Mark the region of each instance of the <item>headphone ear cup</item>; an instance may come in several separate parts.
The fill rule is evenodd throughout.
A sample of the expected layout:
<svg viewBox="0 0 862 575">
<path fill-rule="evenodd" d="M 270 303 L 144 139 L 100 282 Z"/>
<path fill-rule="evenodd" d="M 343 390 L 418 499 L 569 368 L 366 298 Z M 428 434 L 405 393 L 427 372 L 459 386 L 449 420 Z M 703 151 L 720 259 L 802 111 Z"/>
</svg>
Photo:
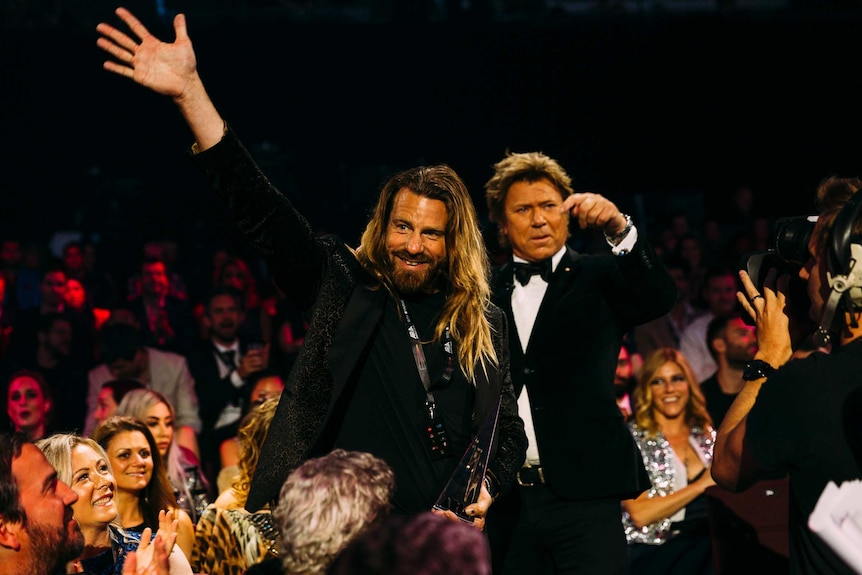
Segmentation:
<svg viewBox="0 0 862 575">
<path fill-rule="evenodd" d="M 850 273 L 849 265 L 852 259 L 851 246 L 854 240 L 859 241 L 853 234 L 853 227 L 862 206 L 862 193 L 857 192 L 840 211 L 836 217 L 832 228 L 828 244 L 829 270 L 833 276 L 840 275 L 845 276 Z"/>
</svg>

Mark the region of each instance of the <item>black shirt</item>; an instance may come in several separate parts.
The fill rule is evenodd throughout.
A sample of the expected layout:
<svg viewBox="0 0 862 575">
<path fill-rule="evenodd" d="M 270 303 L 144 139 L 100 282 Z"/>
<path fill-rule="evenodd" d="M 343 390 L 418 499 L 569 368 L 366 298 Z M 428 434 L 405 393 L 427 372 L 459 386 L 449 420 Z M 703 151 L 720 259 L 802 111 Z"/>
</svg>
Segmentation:
<svg viewBox="0 0 862 575">
<path fill-rule="evenodd" d="M 452 380 L 443 386 L 438 381 L 444 371 L 446 356 L 439 341 L 423 345 L 431 379 L 438 417 L 442 418 L 447 431 L 451 455 L 444 459 L 432 458 L 426 432 L 428 421 L 425 391 L 415 363 L 406 326 L 399 315 L 396 301 L 389 299 L 378 330 L 360 364 L 352 394 L 347 390 L 343 398 L 344 414 L 341 425 L 335 436 L 334 447 L 371 453 L 387 462 L 394 471 L 396 486 L 393 502 L 396 511 L 410 514 L 431 509 L 464 452 L 472 434 L 473 388 L 456 366 Z M 443 293 L 406 299 L 408 310 L 424 342 L 431 339 L 436 318 L 445 300 Z"/>
</svg>

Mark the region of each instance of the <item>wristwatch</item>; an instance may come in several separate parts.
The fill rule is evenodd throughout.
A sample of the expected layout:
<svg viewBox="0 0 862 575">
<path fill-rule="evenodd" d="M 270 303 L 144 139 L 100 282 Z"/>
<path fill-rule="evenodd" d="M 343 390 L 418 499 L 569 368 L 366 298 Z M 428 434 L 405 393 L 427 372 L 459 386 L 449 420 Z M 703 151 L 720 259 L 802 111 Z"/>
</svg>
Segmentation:
<svg viewBox="0 0 862 575">
<path fill-rule="evenodd" d="M 755 359 L 749 362 L 746 366 L 741 377 L 745 381 L 751 381 L 766 378 L 774 372 L 776 368 L 764 361 Z"/>
</svg>

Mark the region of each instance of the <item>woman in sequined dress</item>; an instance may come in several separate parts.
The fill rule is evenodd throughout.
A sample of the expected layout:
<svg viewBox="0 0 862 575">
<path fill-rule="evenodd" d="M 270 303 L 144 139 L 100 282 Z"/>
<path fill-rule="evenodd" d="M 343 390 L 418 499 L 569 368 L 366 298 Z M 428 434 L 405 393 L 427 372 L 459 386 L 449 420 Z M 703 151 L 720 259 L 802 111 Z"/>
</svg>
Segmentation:
<svg viewBox="0 0 862 575">
<path fill-rule="evenodd" d="M 712 573 L 711 545 L 704 491 L 715 483 L 710 474 L 715 433 L 701 393 L 688 363 L 681 352 L 671 347 L 656 351 L 644 361 L 634 393 L 634 417 L 629 426 L 639 448 L 653 487 L 635 499 L 623 501 L 623 519 L 630 552 L 630 574 L 703 575 Z"/>
</svg>

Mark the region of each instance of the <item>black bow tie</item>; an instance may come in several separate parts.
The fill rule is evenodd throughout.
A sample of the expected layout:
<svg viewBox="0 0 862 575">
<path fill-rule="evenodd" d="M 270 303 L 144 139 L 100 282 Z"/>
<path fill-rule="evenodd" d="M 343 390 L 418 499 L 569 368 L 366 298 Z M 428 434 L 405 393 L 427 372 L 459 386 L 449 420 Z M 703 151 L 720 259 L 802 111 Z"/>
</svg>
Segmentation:
<svg viewBox="0 0 862 575">
<path fill-rule="evenodd" d="M 533 275 L 540 275 L 545 282 L 550 282 L 553 271 L 551 258 L 538 262 L 531 262 L 527 263 L 517 262 L 513 262 L 513 267 L 516 278 L 521 285 L 527 285 Z"/>
</svg>

